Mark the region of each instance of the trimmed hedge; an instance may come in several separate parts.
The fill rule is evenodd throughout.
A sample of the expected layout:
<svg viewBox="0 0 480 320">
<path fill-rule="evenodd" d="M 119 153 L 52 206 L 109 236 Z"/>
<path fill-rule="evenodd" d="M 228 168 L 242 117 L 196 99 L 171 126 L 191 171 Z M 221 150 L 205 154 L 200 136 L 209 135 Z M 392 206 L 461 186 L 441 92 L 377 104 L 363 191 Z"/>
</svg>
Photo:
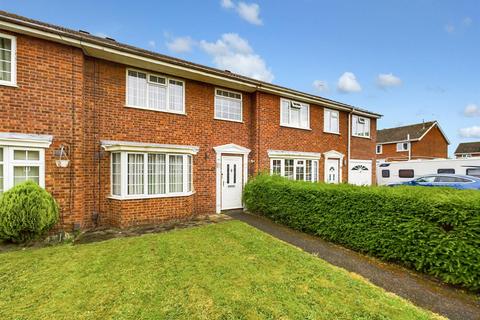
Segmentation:
<svg viewBox="0 0 480 320">
<path fill-rule="evenodd" d="M 41 187 L 31 181 L 27 181 L 11 189 L 0 196 L 0 239 L 16 242 L 25 242 L 37 238 L 53 227 L 57 223 L 59 215 L 59 209 L 57 204 L 51 195 Z"/>
<path fill-rule="evenodd" d="M 277 176 L 260 175 L 248 182 L 244 192 L 244 201 L 248 210 L 265 216 L 298 230 L 315 235 L 361 252 L 370 254 L 385 260 L 399 262 L 411 268 L 437 277 L 447 283 L 460 285 L 471 290 L 480 290 L 480 191 L 458 190 L 443 188 L 397 187 L 362 187 L 343 184 L 339 185 L 293 181 Z"/>
</svg>

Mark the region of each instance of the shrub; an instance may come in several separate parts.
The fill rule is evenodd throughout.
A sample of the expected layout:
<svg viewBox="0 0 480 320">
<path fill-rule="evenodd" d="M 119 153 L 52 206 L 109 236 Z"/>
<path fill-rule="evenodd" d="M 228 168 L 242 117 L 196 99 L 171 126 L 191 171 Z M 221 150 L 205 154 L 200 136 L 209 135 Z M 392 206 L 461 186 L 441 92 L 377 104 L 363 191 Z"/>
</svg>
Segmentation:
<svg viewBox="0 0 480 320">
<path fill-rule="evenodd" d="M 276 221 L 301 231 L 316 235 L 359 251 L 373 255 L 385 260 L 399 262 L 414 269 L 437 277 L 447 283 L 460 285 L 473 290 L 480 290 L 480 192 L 439 188 L 401 187 L 365 187 L 292 181 L 276 176 L 261 175 L 248 182 L 244 192 L 244 201 L 249 211 L 267 216 Z"/>
<path fill-rule="evenodd" d="M 0 239 L 16 242 L 25 242 L 29 240 L 34 239 L 42 235 L 57 223 L 59 214 L 58 206 L 52 196 L 46 191 L 33 182 L 28 181 L 16 186 L 3 194 L 0 198 Z"/>
</svg>

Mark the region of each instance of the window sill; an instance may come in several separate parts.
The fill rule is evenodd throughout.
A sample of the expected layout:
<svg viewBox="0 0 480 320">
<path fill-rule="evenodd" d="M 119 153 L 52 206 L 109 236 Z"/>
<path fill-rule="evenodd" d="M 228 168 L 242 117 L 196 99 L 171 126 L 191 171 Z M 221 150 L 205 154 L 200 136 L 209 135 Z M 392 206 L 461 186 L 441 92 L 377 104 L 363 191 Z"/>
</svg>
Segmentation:
<svg viewBox="0 0 480 320">
<path fill-rule="evenodd" d="M 13 88 L 18 88 L 18 87 L 17 83 L 5 82 L 1 82 L 0 80 L 0 86 L 12 87 Z"/>
<path fill-rule="evenodd" d="M 305 128 L 293 126 L 282 124 L 280 124 L 280 128 L 281 127 L 296 129 L 303 130 L 312 131 L 312 129 L 310 128 Z"/>
<path fill-rule="evenodd" d="M 181 193 L 176 193 L 161 195 L 137 195 L 131 196 L 133 195 L 125 196 L 120 196 L 112 195 L 108 196 L 109 199 L 118 200 L 144 200 L 148 199 L 165 198 L 186 197 L 190 196 L 195 194 L 194 190 L 193 192 Z"/>
<path fill-rule="evenodd" d="M 244 123 L 243 120 L 236 120 L 228 119 L 224 118 L 214 117 L 214 120 L 225 121 L 239 123 Z"/>
<path fill-rule="evenodd" d="M 366 137 L 368 136 L 361 136 L 352 134 L 352 137 L 360 138 L 367 139 L 371 139 L 371 137 L 370 136 Z"/>
<path fill-rule="evenodd" d="M 324 130 L 323 132 L 328 134 L 332 134 L 340 136 L 341 135 L 340 132 L 333 132 Z"/>
<path fill-rule="evenodd" d="M 160 110 L 144 107 L 139 106 L 125 105 L 124 108 L 139 109 L 149 111 L 151 111 L 163 113 L 167 113 L 171 114 L 182 115 L 186 116 L 187 115 L 186 112 L 182 111 L 183 112 L 164 110 Z"/>
</svg>

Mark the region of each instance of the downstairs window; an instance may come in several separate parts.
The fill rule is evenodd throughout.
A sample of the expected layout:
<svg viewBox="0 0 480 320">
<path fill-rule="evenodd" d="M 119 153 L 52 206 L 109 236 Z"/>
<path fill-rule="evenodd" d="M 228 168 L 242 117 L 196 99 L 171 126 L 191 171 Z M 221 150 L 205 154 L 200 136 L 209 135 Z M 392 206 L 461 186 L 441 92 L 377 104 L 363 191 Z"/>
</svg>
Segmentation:
<svg viewBox="0 0 480 320">
<path fill-rule="evenodd" d="M 300 159 L 271 159 L 271 174 L 276 174 L 288 178 L 288 179 L 305 181 L 316 182 L 318 181 L 318 160 Z"/>
<path fill-rule="evenodd" d="M 191 194 L 193 189 L 192 168 L 192 155 L 186 154 L 150 153 L 136 152 L 112 152 L 111 157 L 111 192 L 113 196 L 124 198 L 143 198 L 167 196 L 179 196 Z"/>
</svg>

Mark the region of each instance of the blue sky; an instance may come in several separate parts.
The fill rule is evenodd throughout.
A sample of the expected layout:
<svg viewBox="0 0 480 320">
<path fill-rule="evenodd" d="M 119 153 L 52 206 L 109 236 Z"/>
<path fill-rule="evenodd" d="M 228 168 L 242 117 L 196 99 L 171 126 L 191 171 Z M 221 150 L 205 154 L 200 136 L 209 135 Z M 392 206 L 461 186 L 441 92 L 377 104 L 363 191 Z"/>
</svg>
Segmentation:
<svg viewBox="0 0 480 320">
<path fill-rule="evenodd" d="M 199 63 L 230 70 L 368 109 L 385 115 L 378 125 L 382 128 L 430 120 L 438 120 L 451 141 L 450 153 L 460 141 L 480 140 L 480 3 L 476 0 L 454 1 L 442 0 L 394 1 L 311 1 L 307 0 L 287 1 L 214 0 L 210 1 L 84 1 L 0 0 L 0 9 L 48 22 L 114 38 L 119 41 Z"/>
</svg>

